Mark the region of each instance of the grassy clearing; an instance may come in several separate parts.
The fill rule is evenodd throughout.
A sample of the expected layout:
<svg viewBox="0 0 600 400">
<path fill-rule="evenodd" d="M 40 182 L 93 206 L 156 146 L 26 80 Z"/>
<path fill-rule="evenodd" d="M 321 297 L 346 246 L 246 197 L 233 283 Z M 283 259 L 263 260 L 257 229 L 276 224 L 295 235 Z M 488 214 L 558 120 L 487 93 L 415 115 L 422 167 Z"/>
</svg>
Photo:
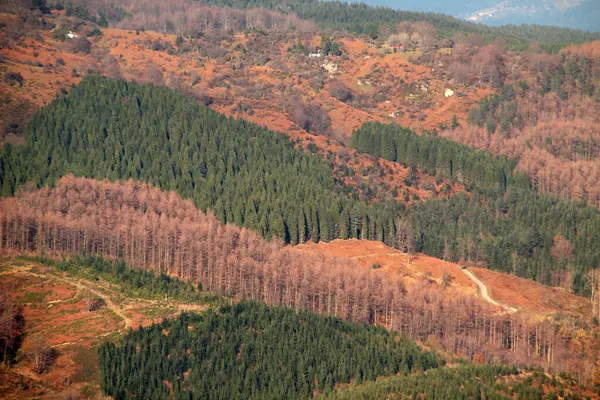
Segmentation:
<svg viewBox="0 0 600 400">
<path fill-rule="evenodd" d="M 17 297 L 16 301 L 18 305 L 31 304 L 41 304 L 45 299 L 51 292 L 49 291 L 43 292 L 28 291 L 24 295 Z"/>
</svg>

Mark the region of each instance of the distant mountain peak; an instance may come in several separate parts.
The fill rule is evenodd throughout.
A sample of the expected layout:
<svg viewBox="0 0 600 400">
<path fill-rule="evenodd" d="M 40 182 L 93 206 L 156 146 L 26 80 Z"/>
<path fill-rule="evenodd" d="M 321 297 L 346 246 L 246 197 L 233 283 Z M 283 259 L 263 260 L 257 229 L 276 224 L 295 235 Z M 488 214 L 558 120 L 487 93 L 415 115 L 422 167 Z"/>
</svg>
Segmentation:
<svg viewBox="0 0 600 400">
<path fill-rule="evenodd" d="M 549 3 L 559 9 L 564 10 L 571 8 L 577 7 L 586 2 L 588 0 L 546 0 L 545 3 Z"/>
<path fill-rule="evenodd" d="M 599 17 L 600 13 L 600 2 L 593 0 L 502 0 L 479 10 L 461 15 L 466 20 L 494 25 L 505 24 L 520 24 L 527 23 L 531 24 L 552 25 L 595 31 L 600 31 Z"/>
<path fill-rule="evenodd" d="M 526 24 L 549 25 L 591 31 L 600 32 L 600 0 L 421 0 L 417 2 L 409 0 L 347 0 L 351 2 L 364 2 L 370 5 L 384 5 L 400 10 L 434 12 L 447 14 L 473 22 L 482 23 L 489 25 L 500 25 L 511 24 L 515 25 Z"/>
<path fill-rule="evenodd" d="M 511 0 L 505 0 L 491 7 L 480 10 L 465 17 L 465 19 L 474 22 L 485 22 L 492 19 L 503 18 L 511 14 L 527 15 L 531 16 L 540 11 L 540 9 L 534 6 L 520 5 L 515 5 Z"/>
</svg>

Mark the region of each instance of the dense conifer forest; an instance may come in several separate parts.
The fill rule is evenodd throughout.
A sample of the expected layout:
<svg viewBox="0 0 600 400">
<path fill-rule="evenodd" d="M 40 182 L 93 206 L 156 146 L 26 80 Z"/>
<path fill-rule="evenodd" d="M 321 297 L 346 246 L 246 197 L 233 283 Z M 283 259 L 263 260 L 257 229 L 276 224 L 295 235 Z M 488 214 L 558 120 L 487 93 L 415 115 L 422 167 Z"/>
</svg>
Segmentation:
<svg viewBox="0 0 600 400">
<path fill-rule="evenodd" d="M 536 370 L 532 373 L 526 372 L 528 378 L 518 381 L 512 381 L 520 372 L 514 367 L 498 365 L 477 365 L 466 364 L 451 368 L 442 368 L 434 369 L 423 374 L 387 378 L 334 392 L 325 398 L 335 400 L 416 399 L 422 398 L 427 399 L 510 399 L 514 398 L 523 399 L 552 399 L 559 395 L 566 395 L 573 399 L 582 398 L 577 394 L 570 393 L 565 382 L 558 382 L 555 377 L 550 378 L 541 370 Z M 546 384 L 546 390 L 541 386 Z"/>
<path fill-rule="evenodd" d="M 520 369 L 506 365 L 477 365 L 461 361 L 456 365 L 445 367 L 446 361 L 440 356 L 420 348 L 413 342 L 380 328 L 346 322 L 333 318 L 246 302 L 199 314 L 183 314 L 177 319 L 132 331 L 115 343 L 105 343 L 99 350 L 101 386 L 104 393 L 118 399 L 172 398 L 181 399 L 304 399 L 319 397 L 330 399 L 471 399 L 475 398 L 498 399 L 522 398 L 527 399 L 551 399 L 557 396 L 580 399 L 580 390 L 568 375 L 550 376 L 540 369 Z"/>
<path fill-rule="evenodd" d="M 433 353 L 421 350 L 415 344 L 383 329 L 344 322 L 335 318 L 325 318 L 309 313 L 269 307 L 255 303 L 241 303 L 221 308 L 218 312 L 209 311 L 203 315 L 183 314 L 176 320 L 129 332 L 119 344 L 108 343 L 100 348 L 101 384 L 103 391 L 117 399 L 151 399 L 169 398 L 184 399 L 304 399 L 312 397 L 315 391 L 331 392 L 338 383 L 373 380 L 378 376 L 399 374 L 403 375 L 438 367 L 443 361 Z"/>
<path fill-rule="evenodd" d="M 38 185 L 53 182 L 70 172 L 92 178 L 133 179 L 146 181 L 166 190 L 174 190 L 193 201 L 203 210 L 210 208 L 220 221 L 250 228 L 268 239 L 275 236 L 285 242 L 295 243 L 353 237 L 377 239 L 392 244 L 394 233 L 393 219 L 400 205 L 394 203 L 373 205 L 349 199 L 333 178 L 331 166 L 320 157 L 295 148 L 288 138 L 242 120 L 228 118 L 205 107 L 171 89 L 89 76 L 67 96 L 62 96 L 34 116 L 27 129 L 25 147 L 5 146 L 0 152 L 0 181 L 3 196 L 10 195 L 22 183 L 33 181 Z"/>
</svg>

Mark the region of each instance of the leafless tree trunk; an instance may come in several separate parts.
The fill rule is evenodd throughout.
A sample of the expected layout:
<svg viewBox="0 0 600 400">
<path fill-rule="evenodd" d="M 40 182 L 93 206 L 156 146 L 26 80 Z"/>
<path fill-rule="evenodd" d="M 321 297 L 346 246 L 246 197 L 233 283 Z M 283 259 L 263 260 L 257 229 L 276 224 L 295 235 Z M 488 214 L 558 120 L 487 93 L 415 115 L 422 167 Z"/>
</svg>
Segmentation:
<svg viewBox="0 0 600 400">
<path fill-rule="evenodd" d="M 410 266 L 411 255 L 414 250 L 414 234 L 412 224 L 408 219 L 404 218 L 398 220 L 397 223 L 396 236 L 398 248 L 402 251 L 408 255 L 408 263 Z"/>
<path fill-rule="evenodd" d="M 49 347 L 45 339 L 40 335 L 34 335 L 31 340 L 31 346 L 30 357 L 33 363 L 33 371 L 38 374 L 45 372 L 51 366 L 54 361 L 55 357 L 55 350 Z"/>
</svg>

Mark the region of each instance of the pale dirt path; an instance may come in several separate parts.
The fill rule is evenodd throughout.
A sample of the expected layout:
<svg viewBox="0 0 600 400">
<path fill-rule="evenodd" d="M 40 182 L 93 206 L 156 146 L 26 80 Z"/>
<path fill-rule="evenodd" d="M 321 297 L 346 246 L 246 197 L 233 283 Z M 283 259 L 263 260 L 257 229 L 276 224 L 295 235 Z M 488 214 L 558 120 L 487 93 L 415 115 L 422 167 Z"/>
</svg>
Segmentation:
<svg viewBox="0 0 600 400">
<path fill-rule="evenodd" d="M 105 307 L 122 319 L 125 326 L 117 331 L 108 332 L 98 337 L 104 337 L 119 332 L 123 332 L 134 326 L 134 321 L 126 312 L 135 308 L 142 302 L 145 306 L 168 305 L 172 305 L 176 307 L 178 312 L 197 312 L 205 310 L 208 306 L 204 304 L 198 304 L 178 303 L 168 304 L 159 300 L 139 299 L 128 299 L 135 300 L 135 303 L 125 307 L 118 305 L 112 300 L 110 296 L 98 290 L 98 287 L 111 292 L 109 285 L 96 284 L 92 285 L 89 281 L 82 279 L 77 280 L 64 277 L 59 274 L 42 274 L 31 271 L 32 265 L 21 266 L 15 266 L 8 264 L 3 265 L 9 269 L 0 272 L 0 276 L 12 274 L 17 274 L 33 276 L 43 279 L 56 279 L 56 280 L 76 288 L 76 294 L 72 297 L 68 299 L 58 300 L 47 302 L 51 304 L 69 301 L 74 299 L 83 292 L 86 291 L 91 293 L 104 301 Z M 75 341 L 60 343 L 52 347 L 60 347 L 76 343 L 86 339 L 82 338 Z"/>
<path fill-rule="evenodd" d="M 8 271 L 2 271 L 0 275 L 15 274 L 20 274 L 34 276 L 38 278 L 46 279 L 51 278 L 76 287 L 78 293 L 84 291 L 88 291 L 94 295 L 102 299 L 108 309 L 122 318 L 125 324 L 125 330 L 132 326 L 132 319 L 125 313 L 123 309 L 115 304 L 110 297 L 94 289 L 90 285 L 86 285 L 81 282 L 88 282 L 81 279 L 77 280 L 65 278 L 59 275 L 51 274 L 53 275 L 47 275 L 41 274 L 31 271 L 31 266 L 20 266 L 12 268 L 9 266 Z"/>
<path fill-rule="evenodd" d="M 465 268 L 460 270 L 466 275 L 478 286 L 481 297 L 487 302 L 496 306 L 504 308 L 508 313 L 513 313 L 517 311 L 517 309 L 513 307 L 504 305 L 499 303 L 490 297 L 489 291 L 486 285 L 474 274 L 469 270 Z"/>
<path fill-rule="evenodd" d="M 365 255 L 357 256 L 353 256 L 349 258 L 354 259 L 360 259 L 372 257 L 381 256 L 381 255 L 392 256 L 396 257 L 399 256 L 405 256 L 406 254 L 394 252 L 386 252 L 384 253 L 374 253 Z"/>
</svg>

